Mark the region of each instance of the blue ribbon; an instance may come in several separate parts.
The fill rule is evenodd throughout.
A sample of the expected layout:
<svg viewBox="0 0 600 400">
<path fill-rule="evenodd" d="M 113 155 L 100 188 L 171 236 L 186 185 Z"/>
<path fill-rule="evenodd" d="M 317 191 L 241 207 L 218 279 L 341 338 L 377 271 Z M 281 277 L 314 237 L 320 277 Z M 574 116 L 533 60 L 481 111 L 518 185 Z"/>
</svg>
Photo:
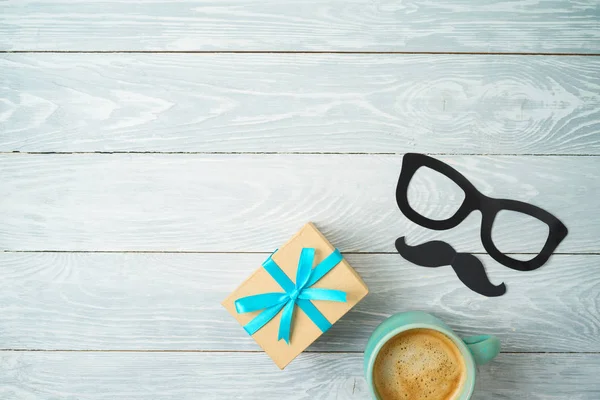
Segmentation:
<svg viewBox="0 0 600 400">
<path fill-rule="evenodd" d="M 326 332 L 332 325 L 314 305 L 310 300 L 322 300 L 338 302 L 346 302 L 346 293 L 339 290 L 316 288 L 311 287 L 344 259 L 337 248 L 326 258 L 313 269 L 315 248 L 303 248 L 300 255 L 295 285 L 270 256 L 262 265 L 265 269 L 285 291 L 268 293 L 244 297 L 235 301 L 235 308 L 238 313 L 246 313 L 261 310 L 265 310 L 243 327 L 247 333 L 252 335 L 259 330 L 279 313 L 283 309 L 278 336 L 278 340 L 284 339 L 289 346 L 291 326 L 296 303 L 316 325 L 322 332 Z"/>
</svg>

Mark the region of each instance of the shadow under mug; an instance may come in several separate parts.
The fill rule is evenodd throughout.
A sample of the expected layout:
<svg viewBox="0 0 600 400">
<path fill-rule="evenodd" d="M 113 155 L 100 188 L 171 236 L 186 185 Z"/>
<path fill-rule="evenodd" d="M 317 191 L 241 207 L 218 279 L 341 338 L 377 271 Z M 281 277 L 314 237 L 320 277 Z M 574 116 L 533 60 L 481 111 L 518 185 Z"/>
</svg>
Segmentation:
<svg viewBox="0 0 600 400">
<path fill-rule="evenodd" d="M 451 339 L 458 348 L 463 358 L 466 370 L 466 379 L 457 400 L 466 400 L 470 399 L 475 387 L 476 365 L 484 364 L 495 358 L 500 350 L 500 342 L 496 337 L 488 335 L 473 336 L 461 339 L 441 320 L 425 312 L 413 311 L 393 315 L 381 323 L 374 331 L 368 341 L 364 356 L 364 368 L 368 387 L 372 397 L 376 399 L 381 400 L 375 388 L 373 377 L 373 368 L 378 354 L 385 343 L 401 332 L 413 329 L 424 328 L 441 332 Z"/>
</svg>

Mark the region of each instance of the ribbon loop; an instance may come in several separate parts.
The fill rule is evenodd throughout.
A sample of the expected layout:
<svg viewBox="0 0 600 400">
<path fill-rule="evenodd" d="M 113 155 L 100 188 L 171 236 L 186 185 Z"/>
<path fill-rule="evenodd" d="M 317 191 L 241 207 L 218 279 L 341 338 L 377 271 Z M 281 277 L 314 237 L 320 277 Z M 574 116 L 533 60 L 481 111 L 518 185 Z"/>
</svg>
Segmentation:
<svg viewBox="0 0 600 400">
<path fill-rule="evenodd" d="M 235 303 L 235 308 L 238 313 L 246 313 L 263 309 L 279 304 L 286 303 L 288 297 L 286 293 L 266 293 L 257 295 L 249 296 L 239 299 Z"/>
<path fill-rule="evenodd" d="M 336 248 L 331 254 L 320 263 L 316 266 L 312 272 L 311 277 L 306 287 L 310 287 L 318 281 L 332 269 L 340 263 L 343 259 L 343 257 L 337 248 Z"/>
<path fill-rule="evenodd" d="M 337 290 L 317 288 L 307 288 L 299 294 L 298 298 L 308 300 L 321 300 L 339 302 L 345 302 L 347 301 L 345 292 Z"/>
<path fill-rule="evenodd" d="M 302 290 L 306 285 L 311 277 L 313 264 L 314 263 L 315 249 L 313 248 L 302 248 L 298 264 L 297 272 L 296 277 L 296 282 L 295 286 L 298 291 L 302 291 Z"/>
<path fill-rule="evenodd" d="M 297 304 L 321 331 L 325 333 L 332 325 L 310 300 L 324 301 L 347 302 L 347 297 L 345 292 L 337 290 L 310 287 L 317 282 L 344 259 L 337 248 L 326 258 L 314 268 L 315 248 L 303 248 L 299 258 L 295 285 L 270 256 L 263 264 L 264 268 L 275 281 L 284 289 L 286 293 L 266 293 L 240 298 L 235 301 L 235 308 L 238 313 L 246 313 L 263 309 L 263 311 L 243 327 L 251 335 L 258 331 L 279 313 L 283 309 L 278 335 L 278 340 L 282 339 L 289 345 L 295 305 Z"/>
</svg>

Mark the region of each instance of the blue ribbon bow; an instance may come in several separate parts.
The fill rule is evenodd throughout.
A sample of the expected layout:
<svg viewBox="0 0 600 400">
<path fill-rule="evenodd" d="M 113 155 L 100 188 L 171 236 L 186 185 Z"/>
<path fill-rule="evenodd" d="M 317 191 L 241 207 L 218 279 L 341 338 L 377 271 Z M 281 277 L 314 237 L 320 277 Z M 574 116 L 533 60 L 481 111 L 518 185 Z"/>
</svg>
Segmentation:
<svg viewBox="0 0 600 400">
<path fill-rule="evenodd" d="M 300 255 L 295 285 L 270 256 L 262 265 L 265 269 L 285 291 L 284 293 L 278 292 L 267 293 L 244 297 L 235 301 L 235 308 L 238 313 L 246 313 L 264 309 L 261 313 L 244 326 L 247 333 L 252 335 L 259 330 L 279 313 L 283 309 L 278 336 L 278 340 L 284 339 L 289 346 L 291 326 L 296 303 L 316 325 L 323 333 L 331 327 L 331 323 L 323 315 L 310 300 L 322 300 L 340 302 L 346 302 L 346 293 L 339 290 L 316 288 L 310 288 L 332 269 L 344 259 L 337 248 L 325 259 L 313 269 L 315 248 L 303 248 Z"/>
</svg>

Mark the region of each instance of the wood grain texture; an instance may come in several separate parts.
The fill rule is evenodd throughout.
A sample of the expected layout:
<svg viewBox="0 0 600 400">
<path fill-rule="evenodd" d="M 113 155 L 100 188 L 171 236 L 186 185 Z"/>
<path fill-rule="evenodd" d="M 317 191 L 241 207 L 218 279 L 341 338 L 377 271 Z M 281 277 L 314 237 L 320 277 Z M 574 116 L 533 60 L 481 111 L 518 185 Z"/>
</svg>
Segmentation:
<svg viewBox="0 0 600 400">
<path fill-rule="evenodd" d="M 110 353 L 16 352 L 0 352 L 0 378 L 3 384 L 0 388 L 1 397 L 33 400 L 49 399 L 108 400 L 125 398 L 130 399 L 267 399 L 313 400 L 336 399 L 369 399 L 367 384 L 362 374 L 362 354 L 302 354 L 283 372 L 278 370 L 263 353 Z M 495 361 L 480 368 L 473 400 L 511 400 L 524 398 L 534 400 L 570 399 L 577 400 L 597 400 L 600 395 L 600 385 L 597 380 L 597 372 L 600 367 L 600 354 L 501 354 Z"/>
<path fill-rule="evenodd" d="M 0 57 L 0 151 L 61 151 L 290 152 L 335 152 L 402 153 L 412 150 L 431 153 L 538 154 L 600 154 L 600 59 L 587 57 L 550 57 L 406 55 L 158 54 L 11 54 Z"/>
<path fill-rule="evenodd" d="M 412 244 L 433 239 L 445 240 L 459 251 L 484 252 L 479 236 L 480 214 L 474 213 L 455 229 L 438 232 L 420 227 L 405 219 L 395 203 L 395 189 L 401 166 L 402 156 L 342 155 L 214 155 L 113 154 L 33 155 L 5 154 L 0 157 L 0 248 L 4 250 L 216 251 L 225 252 L 242 251 L 269 252 L 281 245 L 306 222 L 313 221 L 335 246 L 345 252 L 395 252 L 394 240 L 405 235 Z M 440 158 L 461 171 L 486 195 L 532 202 L 557 215 L 572 230 L 558 250 L 562 252 L 599 252 L 600 199 L 600 157 L 446 156 Z M 494 230 L 495 243 L 505 252 L 538 252 L 546 238 L 526 231 L 522 220 L 509 214 L 498 218 L 498 228 Z M 450 207 L 457 208 L 460 203 L 452 181 L 420 179 L 411 183 L 410 200 L 427 205 L 428 214 L 434 216 Z"/>
<path fill-rule="evenodd" d="M 290 50 L 303 51 L 402 51 L 600 53 L 599 7 L 596 0 L 516 1 L 486 0 L 475 2 L 437 0 L 426 2 L 412 0 L 400 2 L 388 0 L 338 0 L 316 1 L 291 0 L 281 1 L 232 0 L 225 3 L 193 0 L 167 1 L 146 0 L 133 3 L 113 0 L 10 0 L 2 2 L 0 17 L 0 50 L 103 50 L 107 51 L 140 50 L 190 50 L 213 51 L 217 50 L 274 51 Z"/>
<path fill-rule="evenodd" d="M 0 342 L 3 349 L 90 350 L 199 350 L 258 351 L 259 347 L 219 303 L 263 262 L 267 254 L 206 254 L 0 253 Z M 556 256 L 544 267 L 528 273 L 514 271 L 497 264 L 487 256 L 481 256 L 491 280 L 496 283 L 505 282 L 508 288 L 506 296 L 492 299 L 481 296 L 463 286 L 450 268 L 429 269 L 416 266 L 394 254 L 350 255 L 345 256 L 369 286 L 370 294 L 310 347 L 308 351 L 363 351 L 367 339 L 377 325 L 388 316 L 397 312 L 420 309 L 438 315 L 464 336 L 485 333 L 498 335 L 506 352 L 600 352 L 600 255 Z"/>
</svg>

